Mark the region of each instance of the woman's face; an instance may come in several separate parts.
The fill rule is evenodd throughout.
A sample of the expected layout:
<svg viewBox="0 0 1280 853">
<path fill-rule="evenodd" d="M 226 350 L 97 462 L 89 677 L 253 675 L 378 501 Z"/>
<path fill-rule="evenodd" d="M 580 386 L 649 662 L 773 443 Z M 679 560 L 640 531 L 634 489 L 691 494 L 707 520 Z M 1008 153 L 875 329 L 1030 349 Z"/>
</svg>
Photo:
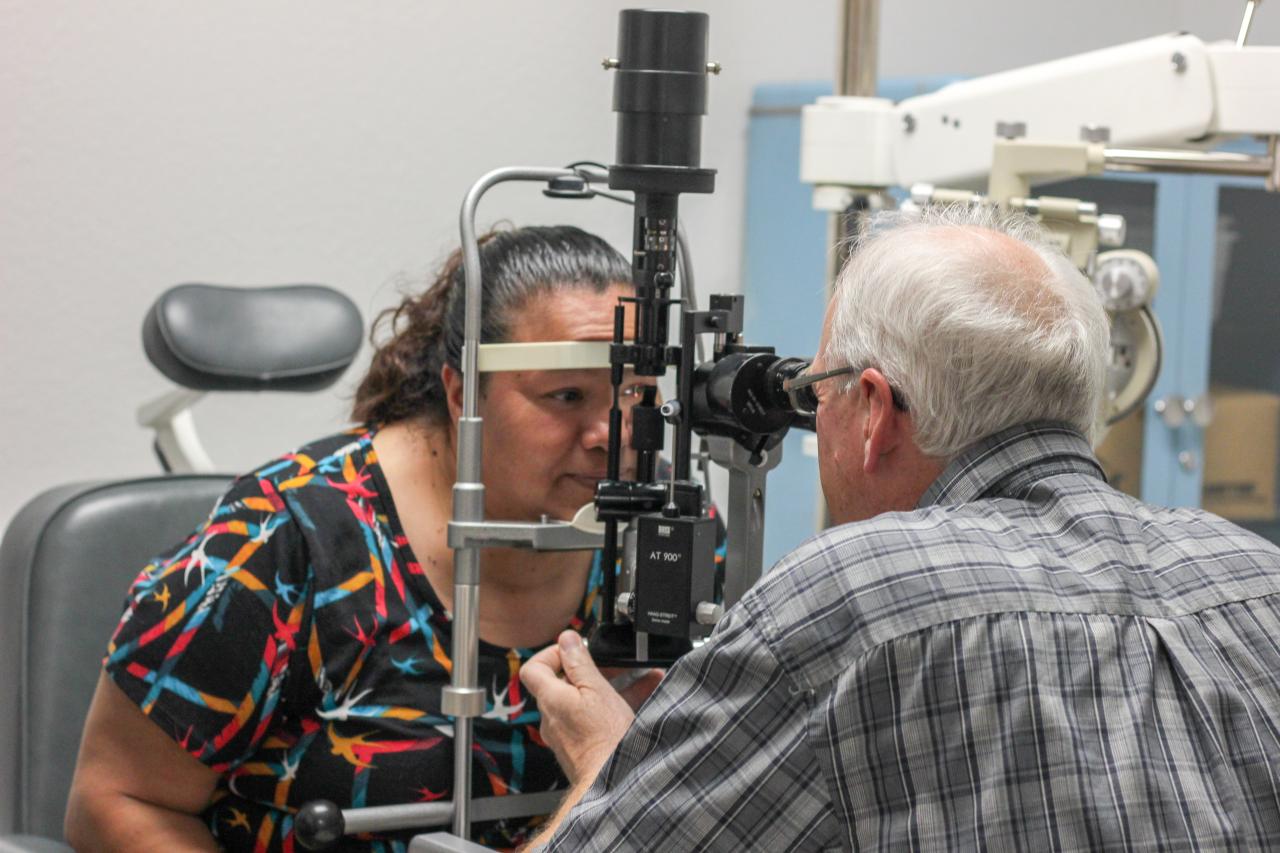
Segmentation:
<svg viewBox="0 0 1280 853">
<path fill-rule="evenodd" d="M 534 520 L 544 513 L 553 518 L 570 519 L 579 508 L 593 500 L 597 481 L 606 477 L 609 411 L 613 397 L 608 368 L 576 370 L 511 371 L 488 374 L 478 411 L 484 420 L 483 476 L 486 487 L 486 515 L 493 519 Z M 580 288 L 536 295 L 510 318 L 508 325 L 510 342 L 575 341 L 612 341 L 613 312 L 619 296 L 632 296 L 631 287 L 619 285 L 599 294 Z M 634 477 L 636 453 L 629 448 L 631 408 L 638 401 L 643 385 L 656 383 L 654 377 L 637 377 L 627 372 L 619 395 L 624 423 L 622 477 Z M 633 328 L 629 310 L 625 328 Z"/>
</svg>

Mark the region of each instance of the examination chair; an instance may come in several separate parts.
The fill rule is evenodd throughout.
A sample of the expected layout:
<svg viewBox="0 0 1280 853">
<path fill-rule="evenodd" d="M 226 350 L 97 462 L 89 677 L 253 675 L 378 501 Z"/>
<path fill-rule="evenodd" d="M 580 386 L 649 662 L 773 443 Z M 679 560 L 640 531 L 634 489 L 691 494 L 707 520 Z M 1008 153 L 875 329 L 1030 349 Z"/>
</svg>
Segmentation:
<svg viewBox="0 0 1280 853">
<path fill-rule="evenodd" d="M 313 285 L 244 289 L 182 284 L 165 292 L 149 310 L 142 335 L 150 362 L 184 389 L 167 395 L 168 406 L 144 405 L 139 419 L 157 430 L 156 449 L 166 470 L 184 472 L 111 482 L 81 483 L 52 488 L 27 503 L 7 526 L 0 550 L 0 678 L 0 853 L 49 853 L 70 850 L 62 842 L 63 816 L 84 722 L 108 640 L 117 621 L 130 583 L 153 556 L 191 532 L 206 516 L 231 479 L 226 475 L 197 472 L 210 466 L 190 425 L 189 404 L 206 390 L 320 390 L 334 383 L 354 358 L 364 333 L 359 311 L 348 298 L 329 288 Z"/>
</svg>

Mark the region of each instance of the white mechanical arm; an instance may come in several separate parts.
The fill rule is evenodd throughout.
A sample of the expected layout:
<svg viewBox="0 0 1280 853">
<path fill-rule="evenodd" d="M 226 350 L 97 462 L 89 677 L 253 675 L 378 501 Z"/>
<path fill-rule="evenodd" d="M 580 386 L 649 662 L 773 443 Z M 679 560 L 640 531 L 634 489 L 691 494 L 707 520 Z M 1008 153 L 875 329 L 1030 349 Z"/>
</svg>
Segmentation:
<svg viewBox="0 0 1280 853">
<path fill-rule="evenodd" d="M 1115 421 L 1139 406 L 1155 382 L 1161 359 L 1161 333 L 1150 303 L 1159 282 L 1154 262 L 1142 252 L 1125 250 L 1097 254 L 1098 244 L 1120 246 L 1124 239 L 1123 219 L 1099 214 L 1095 204 L 1077 199 L 1032 196 L 1032 183 L 1109 171 L 1171 171 L 1248 175 L 1265 178 L 1271 190 L 1280 182 L 1276 140 L 1280 132 L 1280 47 L 1244 46 L 1256 0 L 1249 1 L 1238 41 L 1208 44 L 1189 34 L 1165 35 L 958 83 L 898 103 L 871 97 L 826 97 L 802 110 L 801 179 L 814 185 L 814 208 L 840 213 L 850 209 L 856 197 L 894 187 L 910 187 L 912 205 L 939 203 L 989 204 L 1026 212 L 1042 222 L 1076 264 L 1092 277 L 1112 321 L 1112 356 L 1108 380 L 1108 421 Z M 1246 135 L 1266 137 L 1269 149 L 1264 156 L 1208 151 L 1228 138 Z"/>
<path fill-rule="evenodd" d="M 1001 138 L 1056 143 L 1098 143 L 1098 169 L 1209 171 L 1259 175 L 1276 184 L 1275 138 L 1280 132 L 1280 46 L 1241 46 L 1231 42 L 1206 44 L 1193 35 L 1179 34 L 1156 37 L 949 85 L 935 92 L 901 101 L 861 97 L 826 97 L 803 109 L 801 180 L 815 185 L 815 208 L 838 209 L 849 188 L 874 189 L 923 183 L 979 189 L 992 170 L 994 140 Z M 1228 137 L 1257 134 L 1272 139 L 1269 157 L 1199 153 Z M 1152 146 L 1183 149 L 1187 154 L 1130 150 Z"/>
</svg>

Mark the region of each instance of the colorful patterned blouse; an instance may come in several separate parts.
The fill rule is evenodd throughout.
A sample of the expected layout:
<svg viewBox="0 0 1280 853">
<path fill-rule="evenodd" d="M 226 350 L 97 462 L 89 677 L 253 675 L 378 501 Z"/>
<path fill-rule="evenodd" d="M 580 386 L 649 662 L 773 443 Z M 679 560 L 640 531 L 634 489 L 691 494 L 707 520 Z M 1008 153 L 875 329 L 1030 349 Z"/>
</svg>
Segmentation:
<svg viewBox="0 0 1280 853">
<path fill-rule="evenodd" d="M 450 674 L 451 621 L 409 547 L 372 445 L 373 432 L 362 429 L 320 440 L 237 480 L 198 530 L 182 545 L 144 568 L 130 590 L 124 614 L 107 651 L 106 670 L 122 691 L 188 752 L 223 776 L 205 818 L 220 844 L 231 850 L 293 850 L 293 813 L 309 800 L 327 799 L 347 808 L 452 798 L 452 721 L 440 712 L 441 691 Z M 550 749 L 539 739 L 539 715 L 516 677 L 520 666 L 537 649 L 511 649 L 480 643 L 479 683 L 489 689 L 485 714 L 475 722 L 473 796 L 546 791 L 567 785 Z M 516 846 L 530 837 L 541 819 L 512 819 L 475 825 L 473 839 L 489 846 Z M 588 630 L 602 574 L 598 554 L 571 628 Z M 361 836 L 360 850 L 403 851 L 412 831 L 384 836 Z"/>
</svg>

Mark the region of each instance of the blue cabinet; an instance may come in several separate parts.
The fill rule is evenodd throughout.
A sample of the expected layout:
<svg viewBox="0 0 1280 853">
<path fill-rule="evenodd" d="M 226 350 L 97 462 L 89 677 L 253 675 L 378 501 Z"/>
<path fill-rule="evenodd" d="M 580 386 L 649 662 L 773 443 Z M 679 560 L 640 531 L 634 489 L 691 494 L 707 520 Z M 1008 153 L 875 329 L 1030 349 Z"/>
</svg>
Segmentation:
<svg viewBox="0 0 1280 853">
<path fill-rule="evenodd" d="M 1144 407 L 1141 485 L 1142 499 L 1164 505 L 1200 506 L 1204 477 L 1204 430 L 1191 418 L 1170 428 L 1154 408 L 1158 400 L 1204 401 L 1212 383 L 1280 395 L 1280 194 L 1266 192 L 1261 180 L 1183 175 L 1110 175 L 1040 187 L 1044 193 L 1096 200 L 1101 211 L 1125 214 L 1129 225 L 1128 246 L 1149 252 L 1159 265 L 1162 283 L 1154 305 L 1166 338 L 1160 378 Z M 828 84 L 763 85 L 756 90 L 749 127 L 744 272 L 747 341 L 771 344 L 783 355 L 811 355 L 816 347 L 824 308 L 828 216 L 812 209 L 810 188 L 799 181 L 800 107 L 831 91 Z M 765 542 L 766 566 L 815 532 L 818 503 L 816 459 L 803 454 L 803 435 L 792 433 L 786 440 L 783 463 L 769 477 Z M 937 88 L 949 78 L 884 80 L 879 94 L 896 100 Z M 1258 445 L 1240 447 L 1238 452 L 1274 463 L 1277 436 L 1263 428 L 1257 434 Z M 1255 518 L 1242 524 L 1280 542 L 1280 521 Z M 1232 149 L 1261 154 L 1261 146 L 1242 145 Z"/>
</svg>

